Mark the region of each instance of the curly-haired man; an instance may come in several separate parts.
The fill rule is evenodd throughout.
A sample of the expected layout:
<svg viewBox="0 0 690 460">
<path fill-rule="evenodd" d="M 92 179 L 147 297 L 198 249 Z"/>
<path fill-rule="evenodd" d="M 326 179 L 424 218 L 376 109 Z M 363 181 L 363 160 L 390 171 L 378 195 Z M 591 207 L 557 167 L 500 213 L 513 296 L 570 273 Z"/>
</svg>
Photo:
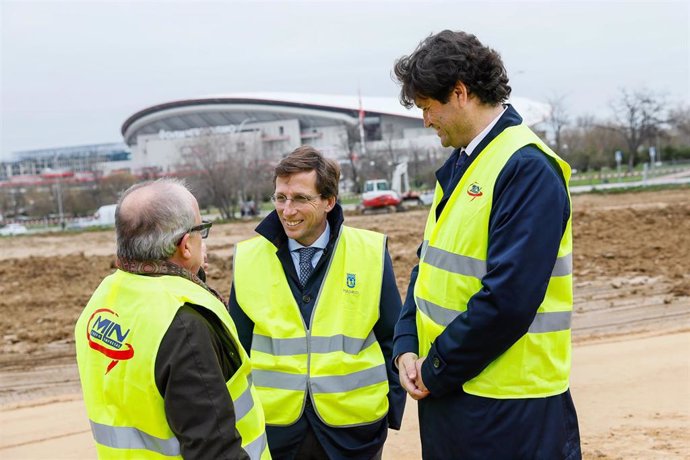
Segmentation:
<svg viewBox="0 0 690 460">
<path fill-rule="evenodd" d="M 571 318 L 572 310 L 572 255 L 571 207 L 568 186 L 571 168 L 525 125 L 519 113 L 506 101 L 512 91 L 499 53 L 483 45 L 474 35 L 446 30 L 423 40 L 412 54 L 398 59 L 393 70 L 402 87 L 400 97 L 402 105 L 422 108 L 424 125 L 435 129 L 443 145 L 456 149 L 436 173 L 436 191 L 408 291 L 394 341 L 394 354 L 403 386 L 418 403 L 423 455 L 425 459 L 573 459 L 581 457 L 577 417 L 569 390 Z"/>
</svg>

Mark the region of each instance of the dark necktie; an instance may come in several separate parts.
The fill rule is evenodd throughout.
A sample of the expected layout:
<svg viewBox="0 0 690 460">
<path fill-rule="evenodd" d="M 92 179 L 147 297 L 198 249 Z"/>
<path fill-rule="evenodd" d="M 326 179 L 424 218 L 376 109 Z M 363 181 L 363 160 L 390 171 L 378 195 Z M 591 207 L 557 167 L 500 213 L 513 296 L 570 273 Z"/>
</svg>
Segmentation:
<svg viewBox="0 0 690 460">
<path fill-rule="evenodd" d="M 458 158 L 455 164 L 454 170 L 455 172 L 459 171 L 466 162 L 467 161 L 469 157 L 466 153 L 464 149 L 461 149 L 461 150 L 458 155 Z"/>
<path fill-rule="evenodd" d="M 311 262 L 314 255 L 318 249 L 314 247 L 306 247 L 299 249 L 299 266 L 300 270 L 299 277 L 300 284 L 304 287 L 307 281 L 313 270 L 313 267 Z"/>
</svg>

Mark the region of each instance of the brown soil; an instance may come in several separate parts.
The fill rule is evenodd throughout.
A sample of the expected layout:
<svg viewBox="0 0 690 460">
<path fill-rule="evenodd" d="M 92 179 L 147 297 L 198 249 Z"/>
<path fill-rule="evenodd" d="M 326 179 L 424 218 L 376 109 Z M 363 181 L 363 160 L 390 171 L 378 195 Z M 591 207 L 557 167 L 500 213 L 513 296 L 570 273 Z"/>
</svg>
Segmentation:
<svg viewBox="0 0 690 460">
<path fill-rule="evenodd" d="M 660 336 L 690 330 L 690 188 L 672 190 L 604 195 L 574 196 L 574 265 L 575 293 L 574 340 L 576 345 Z M 2 239 L 0 274 L 0 406 L 17 407 L 41 397 L 50 397 L 79 392 L 74 363 L 73 328 L 79 313 L 102 278 L 114 270 L 114 235 L 112 231 L 75 234 L 22 236 Z M 349 225 L 381 231 L 387 234 L 401 296 L 405 294 L 410 271 L 416 262 L 416 249 L 420 243 L 427 210 L 420 209 L 397 214 L 345 217 Z M 234 243 L 252 235 L 256 220 L 214 226 L 208 244 L 210 257 L 209 284 L 225 295 L 229 292 L 232 268 L 231 259 Z M 690 435 L 686 429 L 673 436 L 666 436 L 663 426 L 645 421 L 635 433 L 656 439 L 649 451 L 651 457 L 674 458 L 677 453 L 690 456 Z M 594 433 L 587 439 L 583 428 L 583 445 L 587 458 L 649 457 L 642 450 L 616 452 L 609 449 L 606 428 L 603 432 Z M 688 407 L 681 414 L 681 427 L 688 424 Z M 419 443 L 414 433 L 406 442 Z M 687 361 L 687 349 L 677 356 Z M 689 404 L 686 391 L 682 402 Z M 679 377 L 689 383 L 687 374 Z M 616 448 L 624 450 L 626 442 Z M 416 419 L 407 425 L 414 427 Z"/>
</svg>

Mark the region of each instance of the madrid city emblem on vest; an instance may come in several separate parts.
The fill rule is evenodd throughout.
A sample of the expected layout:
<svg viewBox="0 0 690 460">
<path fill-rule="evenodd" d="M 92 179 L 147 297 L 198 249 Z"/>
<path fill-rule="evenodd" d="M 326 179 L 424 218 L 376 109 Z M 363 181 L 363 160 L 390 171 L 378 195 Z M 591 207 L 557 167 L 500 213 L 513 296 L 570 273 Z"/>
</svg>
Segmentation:
<svg viewBox="0 0 690 460">
<path fill-rule="evenodd" d="M 352 273 L 347 273 L 346 279 L 346 283 L 348 287 L 348 288 L 353 289 L 356 285 L 356 275 Z"/>
<path fill-rule="evenodd" d="M 112 360 L 107 367 L 105 374 L 108 374 L 116 364 L 123 360 L 131 359 L 134 355 L 134 349 L 131 344 L 125 342 L 131 330 L 118 322 L 118 314 L 110 309 L 102 308 L 95 311 L 91 316 L 87 324 L 87 338 L 90 348 L 104 355 Z"/>
<path fill-rule="evenodd" d="M 481 190 L 481 186 L 475 182 L 474 182 L 468 187 L 467 192 L 467 194 L 473 198 L 469 201 L 471 201 L 483 195 L 483 193 Z"/>
</svg>

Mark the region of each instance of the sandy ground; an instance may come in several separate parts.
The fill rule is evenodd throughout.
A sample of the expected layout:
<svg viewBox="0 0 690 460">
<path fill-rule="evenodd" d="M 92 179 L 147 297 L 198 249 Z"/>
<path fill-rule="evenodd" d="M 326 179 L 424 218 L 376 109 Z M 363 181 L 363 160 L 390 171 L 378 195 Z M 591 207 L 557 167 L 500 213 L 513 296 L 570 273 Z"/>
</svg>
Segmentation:
<svg viewBox="0 0 690 460">
<path fill-rule="evenodd" d="M 690 188 L 674 190 L 610 195 L 586 195 L 574 197 L 574 254 L 575 300 L 572 390 L 579 416 L 585 458 L 622 459 L 635 458 L 690 459 Z M 95 458 L 95 453 L 81 397 L 74 359 L 73 324 L 94 288 L 113 268 L 114 237 L 112 232 L 17 237 L 0 240 L 0 327 L 0 459 L 63 458 Z M 425 218 L 424 209 L 397 214 L 346 217 L 350 225 L 387 232 L 400 290 L 404 294 Z M 210 284 L 227 294 L 232 270 L 230 259 L 234 243 L 251 235 L 256 221 L 214 226 L 208 242 L 211 257 Z M 383 458 L 394 459 L 417 459 L 420 455 L 415 402 L 409 399 L 402 431 L 391 431 Z"/>
</svg>

